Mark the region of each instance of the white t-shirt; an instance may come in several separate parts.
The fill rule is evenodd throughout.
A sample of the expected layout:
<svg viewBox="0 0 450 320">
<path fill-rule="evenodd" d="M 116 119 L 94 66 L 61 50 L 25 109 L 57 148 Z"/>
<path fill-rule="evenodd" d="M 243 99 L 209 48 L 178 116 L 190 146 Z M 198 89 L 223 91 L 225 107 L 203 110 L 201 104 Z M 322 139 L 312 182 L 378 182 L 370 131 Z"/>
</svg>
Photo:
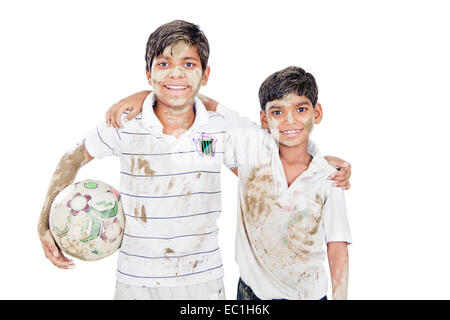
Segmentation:
<svg viewBox="0 0 450 320">
<path fill-rule="evenodd" d="M 336 171 L 320 154 L 316 145 L 310 140 L 307 149 L 313 158 L 308 168 L 288 187 L 282 163 L 280 159 L 278 146 L 274 138 L 260 127 L 220 104 L 216 111 L 223 115 L 229 124 L 233 142 L 239 175 L 237 228 L 236 241 L 236 260 L 239 266 L 242 280 L 251 287 L 255 294 L 262 299 L 309 299 L 318 300 L 327 294 L 327 277 L 324 266 L 326 254 L 323 246 L 328 242 L 341 241 L 351 243 L 351 236 L 346 211 L 344 192 L 341 188 L 333 187 L 327 177 Z"/>
<path fill-rule="evenodd" d="M 218 242 L 218 231 L 217 220 L 221 212 L 221 197 L 220 172 L 222 163 L 234 167 L 227 159 L 235 159 L 231 153 L 230 138 L 223 116 L 213 112 L 208 112 L 200 100 L 195 98 L 195 119 L 191 128 L 177 138 L 171 135 L 163 134 L 163 127 L 153 111 L 155 98 L 152 92 L 144 102 L 142 112 L 134 119 L 125 123 L 123 129 L 116 130 L 102 122 L 85 137 L 85 145 L 89 154 L 97 159 L 113 155 L 120 158 L 120 189 L 126 221 L 123 242 L 119 253 L 117 275 L 118 281 L 136 286 L 161 287 L 183 286 L 205 282 L 223 277 L 223 269 Z"/>
</svg>

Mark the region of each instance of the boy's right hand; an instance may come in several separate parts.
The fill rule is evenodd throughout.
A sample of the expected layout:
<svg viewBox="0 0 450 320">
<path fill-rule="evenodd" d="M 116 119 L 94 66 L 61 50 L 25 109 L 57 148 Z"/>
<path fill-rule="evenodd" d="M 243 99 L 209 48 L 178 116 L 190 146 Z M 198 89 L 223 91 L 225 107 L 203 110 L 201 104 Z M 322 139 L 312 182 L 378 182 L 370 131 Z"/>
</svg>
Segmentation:
<svg viewBox="0 0 450 320">
<path fill-rule="evenodd" d="M 55 242 L 49 230 L 47 230 L 40 238 L 42 246 L 44 250 L 45 255 L 53 264 L 59 268 L 64 269 L 71 269 L 75 267 L 73 260 L 69 259 L 60 251 Z"/>
<path fill-rule="evenodd" d="M 115 129 L 123 128 L 122 124 L 121 119 L 122 114 L 127 110 L 129 110 L 129 113 L 124 119 L 125 122 L 130 120 L 140 113 L 142 109 L 142 105 L 145 99 L 151 91 L 141 91 L 125 98 L 116 103 L 107 111 L 105 115 L 106 121 L 108 126 L 112 125 Z"/>
</svg>

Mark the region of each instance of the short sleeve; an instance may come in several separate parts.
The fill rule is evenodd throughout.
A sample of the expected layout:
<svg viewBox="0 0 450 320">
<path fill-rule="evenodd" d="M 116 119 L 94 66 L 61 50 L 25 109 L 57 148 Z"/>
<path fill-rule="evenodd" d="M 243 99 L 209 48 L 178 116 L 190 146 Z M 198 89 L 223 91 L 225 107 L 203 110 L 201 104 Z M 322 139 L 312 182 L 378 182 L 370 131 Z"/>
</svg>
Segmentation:
<svg viewBox="0 0 450 320">
<path fill-rule="evenodd" d="M 323 209 L 323 221 L 325 233 L 326 243 L 331 242 L 347 242 L 349 245 L 352 241 L 349 223 L 347 213 L 344 192 L 343 188 L 333 187 L 330 183 L 327 187 L 327 194 Z"/>
<path fill-rule="evenodd" d="M 229 153 L 233 158 L 231 162 L 231 156 L 229 160 L 233 167 L 238 167 L 242 165 L 254 164 L 259 163 L 260 150 L 265 144 L 267 140 L 267 132 L 254 122 L 245 117 L 241 117 L 238 113 L 223 105 L 224 104 L 219 104 L 216 109 L 216 112 L 224 117 L 227 124 L 227 129 L 229 133 L 228 147 L 234 151 Z M 231 167 L 227 164 L 226 164 L 229 168 Z"/>
<path fill-rule="evenodd" d="M 116 156 L 120 155 L 121 151 L 120 148 L 120 144 L 121 138 L 119 132 L 115 130 L 112 126 L 107 127 L 105 119 L 97 124 L 96 128 L 93 129 L 88 133 L 84 139 L 85 148 L 90 155 L 95 158 L 102 158 L 115 155 Z"/>
<path fill-rule="evenodd" d="M 227 131 L 224 142 L 225 146 L 223 162 L 225 166 L 226 166 L 231 170 L 237 168 L 237 161 L 235 149 L 232 140 L 232 138 L 229 132 Z"/>
</svg>

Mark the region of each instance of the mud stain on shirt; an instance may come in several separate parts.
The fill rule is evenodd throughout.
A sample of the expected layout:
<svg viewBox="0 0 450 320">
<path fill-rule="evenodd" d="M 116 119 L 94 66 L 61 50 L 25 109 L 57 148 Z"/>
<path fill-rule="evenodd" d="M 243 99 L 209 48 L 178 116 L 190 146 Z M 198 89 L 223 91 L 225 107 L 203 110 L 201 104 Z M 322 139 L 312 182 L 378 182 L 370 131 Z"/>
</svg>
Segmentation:
<svg viewBox="0 0 450 320">
<path fill-rule="evenodd" d="M 138 159 L 138 168 L 140 171 L 143 167 L 146 175 L 154 175 L 155 171 L 151 169 L 150 170 L 150 166 L 148 160 L 145 160 L 140 157 Z M 135 165 L 132 162 L 133 166 Z"/>
<path fill-rule="evenodd" d="M 244 198 L 241 204 L 241 217 L 243 224 L 243 228 L 256 261 L 275 282 L 293 292 L 298 292 L 299 297 L 306 297 L 313 282 L 312 280 L 317 280 L 319 270 L 313 270 L 310 263 L 320 257 L 312 253 L 313 249 L 320 237 L 319 231 L 322 221 L 323 200 L 319 194 L 315 194 L 312 198 L 304 196 L 299 203 L 299 195 L 283 200 L 283 194 L 277 194 L 271 168 L 267 165 L 252 169 L 244 185 Z"/>
<path fill-rule="evenodd" d="M 146 215 L 146 210 L 144 205 L 142 205 L 141 208 L 141 220 L 145 223 L 147 222 Z"/>
<path fill-rule="evenodd" d="M 168 189 L 166 190 L 171 190 L 174 184 L 174 180 L 175 179 L 171 178 L 168 185 Z"/>
<path fill-rule="evenodd" d="M 273 177 L 270 171 L 270 167 L 266 167 L 254 168 L 249 175 L 248 179 L 245 186 L 245 211 L 252 223 L 261 223 L 261 220 L 271 212 L 273 205 L 277 205 L 275 200 L 276 198 L 273 193 L 274 187 Z"/>
<path fill-rule="evenodd" d="M 130 158 L 131 164 L 131 174 L 134 174 L 135 164 L 135 159 L 132 155 Z"/>
<path fill-rule="evenodd" d="M 170 248 L 166 248 L 165 250 L 165 254 L 174 253 L 174 250 Z"/>
</svg>

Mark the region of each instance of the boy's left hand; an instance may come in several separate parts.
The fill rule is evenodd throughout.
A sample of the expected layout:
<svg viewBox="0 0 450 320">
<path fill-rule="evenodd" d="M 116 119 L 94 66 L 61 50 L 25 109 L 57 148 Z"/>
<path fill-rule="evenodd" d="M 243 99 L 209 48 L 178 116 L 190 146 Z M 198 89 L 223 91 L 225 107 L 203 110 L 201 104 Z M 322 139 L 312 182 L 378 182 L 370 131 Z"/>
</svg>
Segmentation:
<svg viewBox="0 0 450 320">
<path fill-rule="evenodd" d="M 349 190 L 351 187 L 350 181 L 349 181 L 351 174 L 351 164 L 339 158 L 331 156 L 325 156 L 324 158 L 326 159 L 331 166 L 335 167 L 338 171 L 329 177 L 328 179 L 332 180 L 335 182 L 332 186 L 341 187 L 345 190 Z"/>
</svg>

